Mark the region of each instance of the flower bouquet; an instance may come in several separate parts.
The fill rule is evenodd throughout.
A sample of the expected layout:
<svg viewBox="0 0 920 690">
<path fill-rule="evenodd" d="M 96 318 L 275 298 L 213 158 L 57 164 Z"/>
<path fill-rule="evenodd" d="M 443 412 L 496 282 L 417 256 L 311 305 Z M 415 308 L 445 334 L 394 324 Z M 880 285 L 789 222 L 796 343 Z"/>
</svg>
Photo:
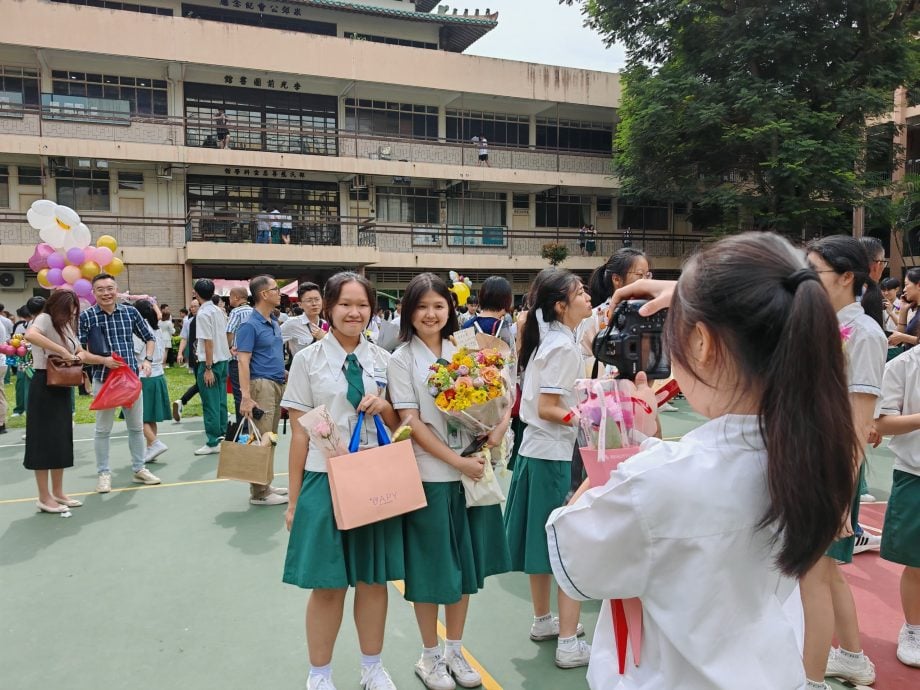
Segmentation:
<svg viewBox="0 0 920 690">
<path fill-rule="evenodd" d="M 319 406 L 300 417 L 299 422 L 307 432 L 311 444 L 316 444 L 326 454 L 327 458 L 343 455 L 348 453 L 347 447 L 343 444 L 336 424 L 324 404 Z"/>
<path fill-rule="evenodd" d="M 440 360 L 431 366 L 427 382 L 429 392 L 435 399 L 436 406 L 478 437 L 487 434 L 501 422 L 512 401 L 512 388 L 508 383 L 508 358 L 496 349 L 469 350 L 465 348 L 459 348 L 448 363 Z"/>
</svg>

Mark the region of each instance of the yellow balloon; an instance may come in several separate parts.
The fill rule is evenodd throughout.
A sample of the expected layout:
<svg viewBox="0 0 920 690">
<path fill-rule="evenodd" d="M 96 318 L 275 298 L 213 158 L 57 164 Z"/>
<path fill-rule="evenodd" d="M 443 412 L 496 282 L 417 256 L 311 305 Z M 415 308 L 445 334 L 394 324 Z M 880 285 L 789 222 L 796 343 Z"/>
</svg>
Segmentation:
<svg viewBox="0 0 920 690">
<path fill-rule="evenodd" d="M 89 261 L 82 264 L 81 269 L 81 273 L 83 278 L 90 280 L 102 271 L 97 263 L 93 261 Z"/>
<path fill-rule="evenodd" d="M 470 289 L 464 282 L 455 282 L 450 289 L 457 297 L 459 306 L 465 306 L 470 294 Z"/>
<path fill-rule="evenodd" d="M 47 275 L 50 270 L 46 268 L 40 270 L 37 275 L 37 279 L 40 285 L 45 288 L 49 289 L 53 287 L 47 279 Z"/>
<path fill-rule="evenodd" d="M 105 247 L 109 249 L 113 252 L 117 250 L 117 242 L 115 238 L 109 235 L 103 235 L 97 240 L 96 247 Z"/>
<path fill-rule="evenodd" d="M 113 276 L 118 276 L 124 269 L 124 265 L 123 261 L 119 258 L 115 257 L 105 268 L 105 272 Z"/>
</svg>

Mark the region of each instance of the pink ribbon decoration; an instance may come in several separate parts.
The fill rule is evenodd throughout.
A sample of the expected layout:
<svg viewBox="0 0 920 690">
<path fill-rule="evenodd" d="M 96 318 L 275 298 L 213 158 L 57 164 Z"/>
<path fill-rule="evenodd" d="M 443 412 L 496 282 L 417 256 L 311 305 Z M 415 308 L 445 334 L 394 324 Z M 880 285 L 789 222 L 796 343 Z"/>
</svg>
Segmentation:
<svg viewBox="0 0 920 690">
<path fill-rule="evenodd" d="M 615 640 L 617 647 L 618 670 L 620 675 L 625 674 L 627 640 L 631 648 L 634 664 L 639 666 L 641 655 L 643 615 L 641 600 L 637 598 L 628 599 L 616 599 L 610 600 Z"/>
</svg>

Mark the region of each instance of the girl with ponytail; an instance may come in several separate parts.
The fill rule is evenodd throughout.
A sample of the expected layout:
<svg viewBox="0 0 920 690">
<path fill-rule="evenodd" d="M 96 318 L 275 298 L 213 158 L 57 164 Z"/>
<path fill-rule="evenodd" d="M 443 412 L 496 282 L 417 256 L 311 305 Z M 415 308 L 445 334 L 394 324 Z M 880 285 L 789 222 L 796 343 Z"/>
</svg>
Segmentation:
<svg viewBox="0 0 920 690">
<path fill-rule="evenodd" d="M 737 688 L 738 678 L 756 678 L 757 687 L 784 689 L 802 688 L 806 681 L 794 622 L 802 616 L 795 581 L 813 567 L 837 534 L 854 492 L 858 440 L 847 402 L 846 364 L 835 311 L 816 271 L 809 267 L 802 252 L 778 235 L 747 232 L 721 241 L 688 260 L 678 284 L 644 280 L 616 292 L 613 302 L 636 297 L 655 297 L 656 307 L 672 299 L 666 327 L 673 372 L 691 406 L 710 421 L 675 442 L 647 439 L 638 454 L 621 464 L 604 486 L 577 492 L 568 507 L 554 511 L 547 523 L 550 559 L 561 589 L 576 599 L 640 598 L 644 609 L 642 665 L 633 665 L 631 654 L 617 686 L 622 690 L 656 687 Z M 607 688 L 618 675 L 610 607 L 604 605 L 598 622 L 587 679 L 593 689 Z"/>
</svg>

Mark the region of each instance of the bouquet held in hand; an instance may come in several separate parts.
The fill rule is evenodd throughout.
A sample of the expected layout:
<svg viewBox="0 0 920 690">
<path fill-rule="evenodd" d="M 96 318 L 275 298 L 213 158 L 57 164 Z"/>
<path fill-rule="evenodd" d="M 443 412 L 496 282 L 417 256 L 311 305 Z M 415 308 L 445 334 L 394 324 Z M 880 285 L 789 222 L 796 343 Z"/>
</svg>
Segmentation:
<svg viewBox="0 0 920 690">
<path fill-rule="evenodd" d="M 436 406 L 478 437 L 487 434 L 499 424 L 511 403 L 511 388 L 507 382 L 508 358 L 495 349 L 471 350 L 459 348 L 449 362 L 439 361 L 432 365 L 427 382 L 430 394 L 434 397 Z"/>
<path fill-rule="evenodd" d="M 306 413 L 298 420 L 308 433 L 310 444 L 315 444 L 329 457 L 348 454 L 347 447 L 343 444 L 337 427 L 325 405 L 320 406 Z"/>
</svg>

